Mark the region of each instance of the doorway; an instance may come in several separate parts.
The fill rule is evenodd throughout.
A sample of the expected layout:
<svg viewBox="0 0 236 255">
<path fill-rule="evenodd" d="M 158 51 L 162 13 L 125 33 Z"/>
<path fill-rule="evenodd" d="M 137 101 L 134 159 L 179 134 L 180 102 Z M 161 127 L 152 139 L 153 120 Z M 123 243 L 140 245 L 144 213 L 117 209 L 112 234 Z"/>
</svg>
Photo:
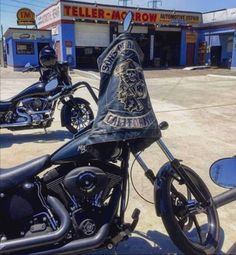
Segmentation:
<svg viewBox="0 0 236 255">
<path fill-rule="evenodd" d="M 220 66 L 221 62 L 221 58 L 222 46 L 212 46 L 211 49 L 211 65 L 214 66 Z"/>
<path fill-rule="evenodd" d="M 156 52 L 155 57 L 160 58 L 160 65 L 163 67 L 175 66 L 179 66 L 180 64 L 180 56 L 181 36 L 181 32 L 165 31 L 158 31 L 157 34 L 156 39 L 157 41 L 155 51 Z"/>
<path fill-rule="evenodd" d="M 187 59 L 186 63 L 187 61 L 187 66 L 192 66 L 196 63 L 194 63 L 195 55 L 195 43 L 188 43 L 187 46 Z"/>
</svg>

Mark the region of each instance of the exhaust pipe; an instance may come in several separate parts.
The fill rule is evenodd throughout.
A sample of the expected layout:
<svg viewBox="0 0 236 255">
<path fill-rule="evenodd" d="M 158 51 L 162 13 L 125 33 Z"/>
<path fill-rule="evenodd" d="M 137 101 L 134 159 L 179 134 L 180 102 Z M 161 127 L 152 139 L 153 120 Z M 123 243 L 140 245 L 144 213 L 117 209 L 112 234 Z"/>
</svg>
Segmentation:
<svg viewBox="0 0 236 255">
<path fill-rule="evenodd" d="M 51 233 L 44 235 L 39 235 L 31 237 L 24 238 L 20 238 L 9 241 L 7 241 L 0 243 L 0 254 L 12 253 L 16 254 L 16 252 L 20 252 L 22 250 L 36 248 L 55 243 L 61 241 L 69 230 L 70 228 L 71 222 L 70 217 L 67 211 L 63 205 L 57 198 L 50 196 L 48 196 L 47 200 L 52 209 L 57 215 L 60 221 L 60 228 L 57 230 Z"/>
<path fill-rule="evenodd" d="M 49 249 L 45 251 L 38 252 L 27 254 L 28 255 L 70 255 L 79 254 L 91 251 L 92 250 L 100 248 L 103 246 L 106 239 L 109 234 L 110 226 L 110 224 L 116 213 L 118 208 L 121 191 L 120 187 L 117 187 L 114 191 L 114 192 L 111 198 L 110 203 L 106 211 L 107 212 L 104 216 L 104 220 L 103 225 L 94 237 L 87 238 L 76 240 L 75 240 L 61 247 L 52 249 Z"/>
<path fill-rule="evenodd" d="M 2 124 L 1 123 L 0 128 L 10 128 L 19 127 L 23 127 L 27 126 L 31 124 L 31 118 L 28 114 L 19 112 L 19 109 L 16 109 L 16 111 L 19 116 L 27 119 L 26 121 L 17 123 Z"/>
<path fill-rule="evenodd" d="M 229 190 L 225 192 L 214 197 L 213 200 L 216 206 L 216 208 L 219 208 L 234 201 L 236 201 L 236 188 Z"/>
</svg>

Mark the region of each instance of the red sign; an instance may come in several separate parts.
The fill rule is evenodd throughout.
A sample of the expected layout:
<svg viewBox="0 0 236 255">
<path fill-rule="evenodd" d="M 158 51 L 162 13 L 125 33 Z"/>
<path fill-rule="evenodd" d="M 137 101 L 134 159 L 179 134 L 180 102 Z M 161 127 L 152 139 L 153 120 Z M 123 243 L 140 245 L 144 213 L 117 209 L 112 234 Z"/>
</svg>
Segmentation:
<svg viewBox="0 0 236 255">
<path fill-rule="evenodd" d="M 112 20 L 116 20 L 120 21 L 124 19 L 127 13 L 127 11 L 121 10 L 108 9 L 104 8 L 105 9 L 80 6 L 74 6 L 64 5 L 64 16 L 71 17 L 77 17 L 82 19 L 85 18 Z M 134 21 L 136 22 L 140 22 L 155 23 L 159 21 L 160 17 L 161 16 L 157 13 L 153 13 L 137 11 L 133 11 L 134 17 Z"/>
<path fill-rule="evenodd" d="M 23 8 L 19 10 L 18 9 L 17 16 L 17 24 L 20 25 L 34 25 L 35 23 L 35 16 L 34 12 L 27 8 Z"/>
</svg>

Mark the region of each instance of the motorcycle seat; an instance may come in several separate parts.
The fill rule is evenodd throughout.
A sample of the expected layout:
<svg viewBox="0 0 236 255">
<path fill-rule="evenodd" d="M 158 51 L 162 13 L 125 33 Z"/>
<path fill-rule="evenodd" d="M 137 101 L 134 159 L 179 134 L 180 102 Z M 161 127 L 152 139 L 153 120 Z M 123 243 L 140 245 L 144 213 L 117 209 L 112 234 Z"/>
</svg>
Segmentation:
<svg viewBox="0 0 236 255">
<path fill-rule="evenodd" d="M 40 157 L 27 162 L 18 166 L 6 169 L 1 169 L 0 167 L 0 192 L 5 192 L 11 189 L 16 187 L 21 184 L 25 182 L 42 171 L 48 167 L 49 163 L 50 155 L 46 155 L 41 157 Z"/>
<path fill-rule="evenodd" d="M 6 101 L 3 100 L 1 101 L 0 102 L 0 112 L 8 111 L 10 108 L 12 104 L 12 102 L 8 100 L 4 100 Z"/>
</svg>

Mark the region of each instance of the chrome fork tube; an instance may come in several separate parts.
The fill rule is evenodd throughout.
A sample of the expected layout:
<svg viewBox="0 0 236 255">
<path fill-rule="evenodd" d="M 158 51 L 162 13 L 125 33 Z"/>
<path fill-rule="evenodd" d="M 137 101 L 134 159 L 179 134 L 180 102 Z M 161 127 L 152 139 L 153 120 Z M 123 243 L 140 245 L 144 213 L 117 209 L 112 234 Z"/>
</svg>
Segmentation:
<svg viewBox="0 0 236 255">
<path fill-rule="evenodd" d="M 174 161 L 175 158 L 174 157 L 167 147 L 162 139 L 160 139 L 156 142 L 164 153 L 166 155 L 170 162 Z M 150 169 L 147 165 L 143 159 L 139 154 L 140 153 L 135 153 L 134 156 L 136 160 L 137 160 L 139 164 L 143 169 L 145 172 L 145 173 L 149 171 Z"/>
<path fill-rule="evenodd" d="M 156 142 L 164 153 L 169 160 L 171 162 L 175 160 L 174 156 L 172 154 L 167 147 L 162 139 L 161 138 L 157 141 Z"/>
</svg>

